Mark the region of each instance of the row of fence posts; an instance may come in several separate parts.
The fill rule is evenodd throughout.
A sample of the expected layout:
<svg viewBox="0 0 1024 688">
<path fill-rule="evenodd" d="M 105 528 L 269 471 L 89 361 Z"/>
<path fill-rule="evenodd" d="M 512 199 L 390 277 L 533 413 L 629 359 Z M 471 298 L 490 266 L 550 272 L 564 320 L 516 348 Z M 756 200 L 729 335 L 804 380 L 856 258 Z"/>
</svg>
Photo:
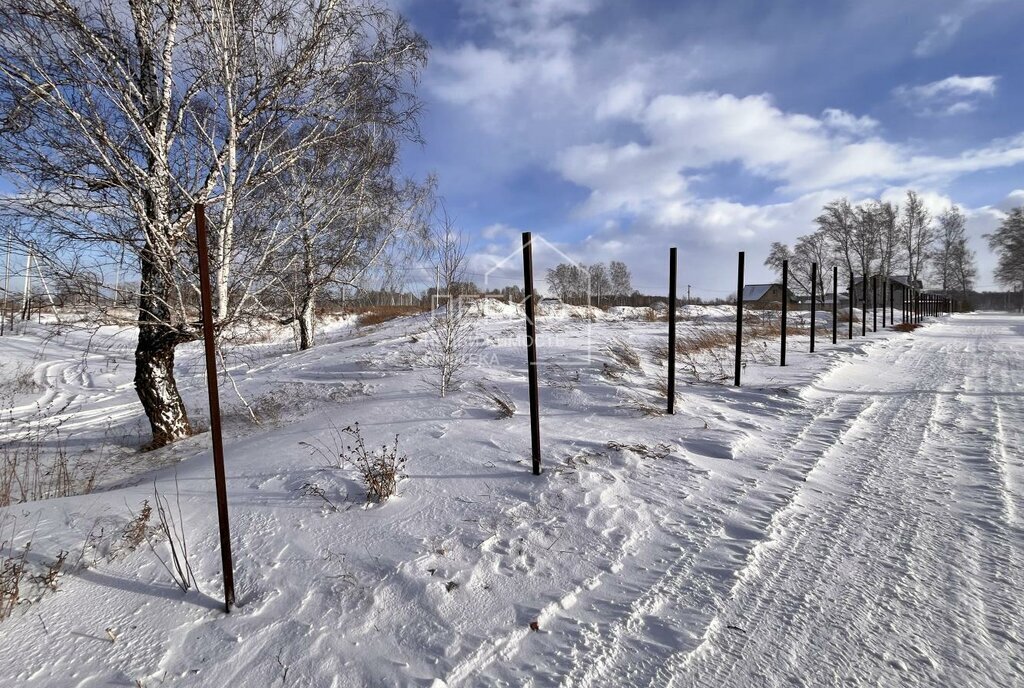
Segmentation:
<svg viewBox="0 0 1024 688">
<path fill-rule="evenodd" d="M 212 295 L 204 205 L 197 203 L 194 207 L 199 265 L 203 333 L 209 405 L 224 590 L 224 606 L 227 613 L 235 604 L 235 594 L 224 456 L 217 381 L 216 350 L 212 303 Z M 531 231 L 522 234 L 531 438 L 532 473 L 541 475 L 539 376 L 536 340 L 536 315 Z M 677 248 L 671 247 L 669 261 L 669 305 L 667 414 L 674 414 L 676 357 L 677 283 Z M 902 285 L 903 322 L 920 322 L 925 316 L 948 312 L 952 303 L 947 299 L 925 294 Z M 740 386 L 742 368 L 744 264 L 745 253 L 741 251 L 738 256 L 734 385 Z M 785 366 L 788 322 L 788 296 L 789 264 L 784 260 L 780 365 Z M 815 351 L 818 264 L 812 263 L 810 352 Z M 837 343 L 838 299 L 838 267 L 833 267 L 832 320 L 832 343 Z M 849 338 L 853 339 L 854 275 L 850 272 Z M 877 277 L 872 277 L 873 330 L 877 332 Z M 863 279 L 862 335 L 866 334 L 867 310 L 867 279 Z M 895 284 L 889 284 L 890 323 L 894 323 Z M 885 327 L 885 288 L 883 284 L 883 327 Z"/>
<path fill-rule="evenodd" d="M 944 296 L 927 294 L 906 285 L 893 282 L 883 283 L 880 291 L 877 274 L 870 277 L 871 291 L 871 332 L 878 332 L 879 294 L 881 290 L 882 329 L 886 327 L 886 306 L 889 308 L 888 324 L 895 325 L 895 303 L 897 286 L 901 289 L 903 323 L 920 323 L 926 317 L 953 312 L 953 300 Z M 744 294 L 744 266 L 745 252 L 739 251 L 738 256 L 735 361 L 734 386 L 741 386 L 742 358 Z M 787 366 L 787 346 L 789 311 L 789 261 L 784 259 L 782 267 L 782 291 L 780 353 L 780 366 Z M 816 351 L 818 302 L 825 294 L 818 294 L 818 263 L 811 263 L 810 325 L 809 353 Z M 832 266 L 832 315 L 831 332 L 833 345 L 838 342 L 839 299 L 839 275 L 838 266 Z M 849 275 L 848 338 L 854 339 L 855 283 L 855 274 L 851 271 Z M 866 275 L 862 280 L 861 309 L 861 336 L 867 336 L 868 320 L 868 279 Z M 674 345 L 674 322 L 670 321 L 670 344 Z M 670 258 L 673 272 L 675 268 L 675 249 L 672 249 Z M 674 281 L 674 271 L 670 281 L 670 288 Z M 670 401 L 669 414 L 673 410 Z"/>
</svg>

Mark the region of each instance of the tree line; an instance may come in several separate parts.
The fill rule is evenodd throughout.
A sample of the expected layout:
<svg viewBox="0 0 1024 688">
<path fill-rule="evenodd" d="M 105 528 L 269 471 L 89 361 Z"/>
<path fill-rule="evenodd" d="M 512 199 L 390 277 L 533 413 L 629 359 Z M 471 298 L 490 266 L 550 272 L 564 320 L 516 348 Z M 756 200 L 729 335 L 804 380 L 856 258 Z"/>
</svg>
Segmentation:
<svg viewBox="0 0 1024 688">
<path fill-rule="evenodd" d="M 906 275 L 909 284 L 931 282 L 945 293 L 963 301 L 972 289 L 977 276 L 975 253 L 968 247 L 965 214 L 955 205 L 933 218 L 918 193 L 909 189 L 902 205 L 879 200 L 869 200 L 853 206 L 846 197 L 829 202 L 815 220 L 816 230 L 797 239 L 792 249 L 784 243 L 774 242 L 765 261 L 766 266 L 781 275 L 783 261 L 789 260 L 789 277 L 800 290 L 810 294 L 812 262 L 819 265 L 817 291 L 820 296 L 826 292 L 826 267 L 838 264 L 845 274 L 869 277 L 874 274 L 886 280 L 896 275 Z"/>
<path fill-rule="evenodd" d="M 620 261 L 611 261 L 606 267 L 604 263 L 596 263 L 589 266 L 581 263 L 561 263 L 546 271 L 546 280 L 554 295 L 564 301 L 585 300 L 589 298 L 593 304 L 600 306 L 604 302 L 619 297 L 631 295 L 634 291 L 631 284 L 631 274 L 627 265 Z"/>
</svg>

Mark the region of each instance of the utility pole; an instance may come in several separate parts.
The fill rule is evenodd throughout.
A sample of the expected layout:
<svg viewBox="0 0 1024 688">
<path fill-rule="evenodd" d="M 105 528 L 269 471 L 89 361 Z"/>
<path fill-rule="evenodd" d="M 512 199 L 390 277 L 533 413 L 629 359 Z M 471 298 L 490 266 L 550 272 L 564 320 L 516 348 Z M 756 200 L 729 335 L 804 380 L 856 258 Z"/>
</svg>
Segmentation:
<svg viewBox="0 0 1024 688">
<path fill-rule="evenodd" d="M 7 248 L 5 262 L 4 290 L 2 311 L 0 309 L 0 336 L 4 335 L 7 316 L 9 290 L 10 272 L 10 262 L 12 246 L 12 230 L 8 227 L 8 235 Z"/>
<path fill-rule="evenodd" d="M 29 316 L 29 310 L 31 286 L 31 279 L 32 253 L 31 248 L 28 251 L 27 256 L 23 290 L 22 315 L 22 321 L 25 321 Z"/>
<path fill-rule="evenodd" d="M 122 245 L 120 255 L 116 271 L 112 301 L 112 307 L 117 307 L 119 293 L 121 272 L 124 258 L 124 248 Z"/>
</svg>

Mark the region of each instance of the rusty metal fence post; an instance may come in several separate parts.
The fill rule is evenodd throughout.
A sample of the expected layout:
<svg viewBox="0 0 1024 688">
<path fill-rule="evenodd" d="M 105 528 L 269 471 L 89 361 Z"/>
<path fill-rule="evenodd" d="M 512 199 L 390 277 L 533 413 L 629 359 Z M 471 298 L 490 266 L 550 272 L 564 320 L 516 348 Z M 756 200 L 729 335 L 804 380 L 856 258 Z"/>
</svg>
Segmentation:
<svg viewBox="0 0 1024 688">
<path fill-rule="evenodd" d="M 210 425 L 213 448 L 213 456 L 225 601 L 225 611 L 229 613 L 235 602 L 235 594 L 225 471 L 216 362 L 215 336 L 213 323 L 211 286 L 205 214 L 204 204 L 196 204 L 194 208 L 195 216 L 199 270 L 206 371 L 210 410 Z"/>
</svg>

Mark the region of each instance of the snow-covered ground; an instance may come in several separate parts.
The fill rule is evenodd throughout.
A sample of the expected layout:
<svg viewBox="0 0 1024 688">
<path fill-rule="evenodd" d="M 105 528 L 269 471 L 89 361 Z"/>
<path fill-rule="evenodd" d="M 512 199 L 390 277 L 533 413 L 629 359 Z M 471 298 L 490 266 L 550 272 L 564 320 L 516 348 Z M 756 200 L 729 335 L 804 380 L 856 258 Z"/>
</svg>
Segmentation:
<svg viewBox="0 0 1024 688">
<path fill-rule="evenodd" d="M 463 389 L 442 400 L 430 385 L 425 315 L 361 329 L 339 322 L 312 351 L 290 354 L 288 342 L 253 344 L 229 355 L 233 381 L 225 380 L 227 469 L 239 606 L 227 616 L 220 609 L 220 564 L 208 434 L 142 456 L 133 450 L 144 439 L 131 380 L 131 332 L 50 338 L 40 354 L 40 333 L 0 339 L 0 357 L 19 384 L 3 431 L 4 442 L 56 439 L 105 467 L 92 494 L 18 504 L 0 511 L 0 541 L 15 552 L 31 538 L 30 560 L 39 571 L 63 549 L 72 552 L 58 587 L 0 623 L 0 686 L 144 685 L 257 686 L 462 685 L 1012 685 L 1024 682 L 1024 570 L 1022 429 L 1024 420 L 1024 317 L 990 314 L 947 317 L 909 334 L 886 332 L 833 345 L 822 335 L 818 353 L 807 355 L 807 337 L 791 337 L 787 368 L 777 367 L 777 342 L 751 341 L 743 388 L 687 381 L 692 371 L 709 380 L 732 374 L 730 352 L 702 353 L 680 367 L 680 396 L 675 417 L 647 413 L 659 406 L 666 324 L 627 310 L 605 315 L 563 306 L 541 318 L 543 476 L 531 476 L 523 325 L 517 309 L 488 302 L 475 325 L 483 338 Z M 372 446 L 398 439 L 409 464 L 397 498 L 369 507 L 352 470 L 327 467 L 308 444 L 334 446 L 336 430 L 357 421 Z M 153 492 L 153 482 L 180 507 L 200 591 L 180 592 L 147 546 L 130 551 L 121 544 L 123 528 Z M 179 352 L 180 383 L 195 418 L 205 406 L 197 347 Z M 728 309 L 691 310 L 679 329 L 682 338 L 731 327 Z M 473 389 L 480 380 L 507 393 L 519 406 L 515 417 L 503 419 Z M 254 426 L 231 390 L 234 383 L 265 422 Z M 623 342 L 640 355 L 639 367 L 622 364 Z M 338 508 L 309 492 L 313 484 Z"/>
</svg>

